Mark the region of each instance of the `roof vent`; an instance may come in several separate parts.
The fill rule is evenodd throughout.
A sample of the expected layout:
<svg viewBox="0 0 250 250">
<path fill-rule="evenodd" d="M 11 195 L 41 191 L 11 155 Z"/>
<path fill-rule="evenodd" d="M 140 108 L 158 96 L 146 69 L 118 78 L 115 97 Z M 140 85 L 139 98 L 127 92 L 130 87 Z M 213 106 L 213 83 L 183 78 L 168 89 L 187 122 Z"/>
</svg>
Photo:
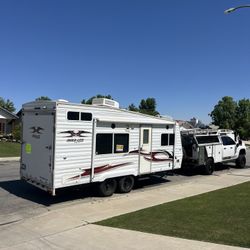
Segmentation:
<svg viewBox="0 0 250 250">
<path fill-rule="evenodd" d="M 56 101 L 61 102 L 65 102 L 66 103 L 70 101 L 63 99 L 59 99 Z"/>
<path fill-rule="evenodd" d="M 104 98 L 94 98 L 92 101 L 92 105 L 101 106 L 107 106 L 117 108 L 119 108 L 119 103 L 113 100 L 108 99 Z"/>
</svg>

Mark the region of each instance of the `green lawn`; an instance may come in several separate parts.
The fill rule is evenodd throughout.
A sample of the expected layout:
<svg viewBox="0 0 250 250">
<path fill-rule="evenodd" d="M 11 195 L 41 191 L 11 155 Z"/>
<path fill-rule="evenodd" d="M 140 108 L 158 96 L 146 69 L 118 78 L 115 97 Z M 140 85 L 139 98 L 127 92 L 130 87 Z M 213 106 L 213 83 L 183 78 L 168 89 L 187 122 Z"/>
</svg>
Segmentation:
<svg viewBox="0 0 250 250">
<path fill-rule="evenodd" d="M 106 226 L 115 227 L 151 233 L 178 237 L 211 242 L 244 247 L 250 247 L 250 181 L 239 185 L 180 200 L 145 209 L 99 222 L 97 224 Z"/>
<path fill-rule="evenodd" d="M 20 156 L 20 143 L 4 142 L 0 142 L 0 157 L 9 157 Z"/>
</svg>

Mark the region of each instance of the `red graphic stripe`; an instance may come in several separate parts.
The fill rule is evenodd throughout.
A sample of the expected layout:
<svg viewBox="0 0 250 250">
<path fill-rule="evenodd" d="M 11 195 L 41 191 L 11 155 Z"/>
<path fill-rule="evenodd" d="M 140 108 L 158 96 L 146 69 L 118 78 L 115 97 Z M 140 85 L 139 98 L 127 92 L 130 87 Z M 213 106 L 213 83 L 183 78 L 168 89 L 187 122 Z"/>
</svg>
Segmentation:
<svg viewBox="0 0 250 250">
<path fill-rule="evenodd" d="M 173 157 L 172 154 L 167 151 L 163 150 L 161 150 L 153 152 L 148 152 L 136 150 L 132 151 L 130 151 L 129 154 L 138 154 L 142 156 L 143 156 L 144 159 L 148 161 L 159 162 L 169 161 L 173 161 Z M 159 154 L 163 154 L 169 157 L 170 158 L 165 159 L 157 158 L 158 153 Z"/>
<path fill-rule="evenodd" d="M 127 163 L 122 163 L 114 165 L 107 164 L 105 165 L 94 168 L 94 174 L 96 174 L 106 171 L 110 170 L 114 168 L 125 166 L 131 164 L 131 162 L 125 162 Z M 69 178 L 69 180 L 79 179 L 77 178 L 82 177 L 89 176 L 91 173 L 91 168 L 88 169 L 85 169 L 84 172 L 79 175 L 74 176 L 74 177 Z"/>
</svg>

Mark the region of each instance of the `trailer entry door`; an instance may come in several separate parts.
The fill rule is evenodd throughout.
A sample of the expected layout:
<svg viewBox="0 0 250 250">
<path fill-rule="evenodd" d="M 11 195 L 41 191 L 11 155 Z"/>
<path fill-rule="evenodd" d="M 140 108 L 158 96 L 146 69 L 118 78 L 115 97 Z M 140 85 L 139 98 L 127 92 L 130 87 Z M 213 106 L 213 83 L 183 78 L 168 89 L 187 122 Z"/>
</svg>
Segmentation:
<svg viewBox="0 0 250 250">
<path fill-rule="evenodd" d="M 151 171 L 151 161 L 152 137 L 152 127 L 148 126 L 142 126 L 140 130 L 140 166 L 139 173 L 142 174 L 150 173 Z"/>
<path fill-rule="evenodd" d="M 22 158 L 21 175 L 37 183 L 50 187 L 52 186 L 52 172 L 53 150 L 53 131 L 54 117 L 53 113 L 40 113 L 26 112 L 23 117 L 23 135 L 22 154 Z"/>
</svg>

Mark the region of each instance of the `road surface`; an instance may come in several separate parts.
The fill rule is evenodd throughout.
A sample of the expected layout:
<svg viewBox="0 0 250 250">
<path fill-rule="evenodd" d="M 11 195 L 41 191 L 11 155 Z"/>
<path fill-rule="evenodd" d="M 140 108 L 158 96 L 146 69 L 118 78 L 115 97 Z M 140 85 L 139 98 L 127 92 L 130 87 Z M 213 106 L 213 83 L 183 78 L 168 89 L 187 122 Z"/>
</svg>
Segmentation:
<svg viewBox="0 0 250 250">
<path fill-rule="evenodd" d="M 101 198 L 97 196 L 95 189 L 91 186 L 81 186 L 70 188 L 68 188 L 58 191 L 55 197 L 50 196 L 49 194 L 19 179 L 19 162 L 0 162 L 0 226 L 37 215 L 47 211 L 79 203 L 91 202 L 95 200 L 109 199 L 111 198 Z M 175 185 L 181 182 L 193 181 L 197 178 L 202 178 L 201 171 L 197 169 L 191 173 L 187 174 L 183 174 L 180 170 L 163 178 L 155 176 L 149 179 L 142 180 L 138 182 L 135 188 L 132 192 L 145 192 L 149 189 L 156 188 L 163 185 Z M 226 172 L 233 174 L 235 167 L 227 165 L 215 170 L 214 175 L 219 175 Z M 250 149 L 247 152 L 247 167 L 250 167 Z M 126 194 L 113 194 L 112 199 L 118 198 L 122 195 L 128 195 Z"/>
</svg>

